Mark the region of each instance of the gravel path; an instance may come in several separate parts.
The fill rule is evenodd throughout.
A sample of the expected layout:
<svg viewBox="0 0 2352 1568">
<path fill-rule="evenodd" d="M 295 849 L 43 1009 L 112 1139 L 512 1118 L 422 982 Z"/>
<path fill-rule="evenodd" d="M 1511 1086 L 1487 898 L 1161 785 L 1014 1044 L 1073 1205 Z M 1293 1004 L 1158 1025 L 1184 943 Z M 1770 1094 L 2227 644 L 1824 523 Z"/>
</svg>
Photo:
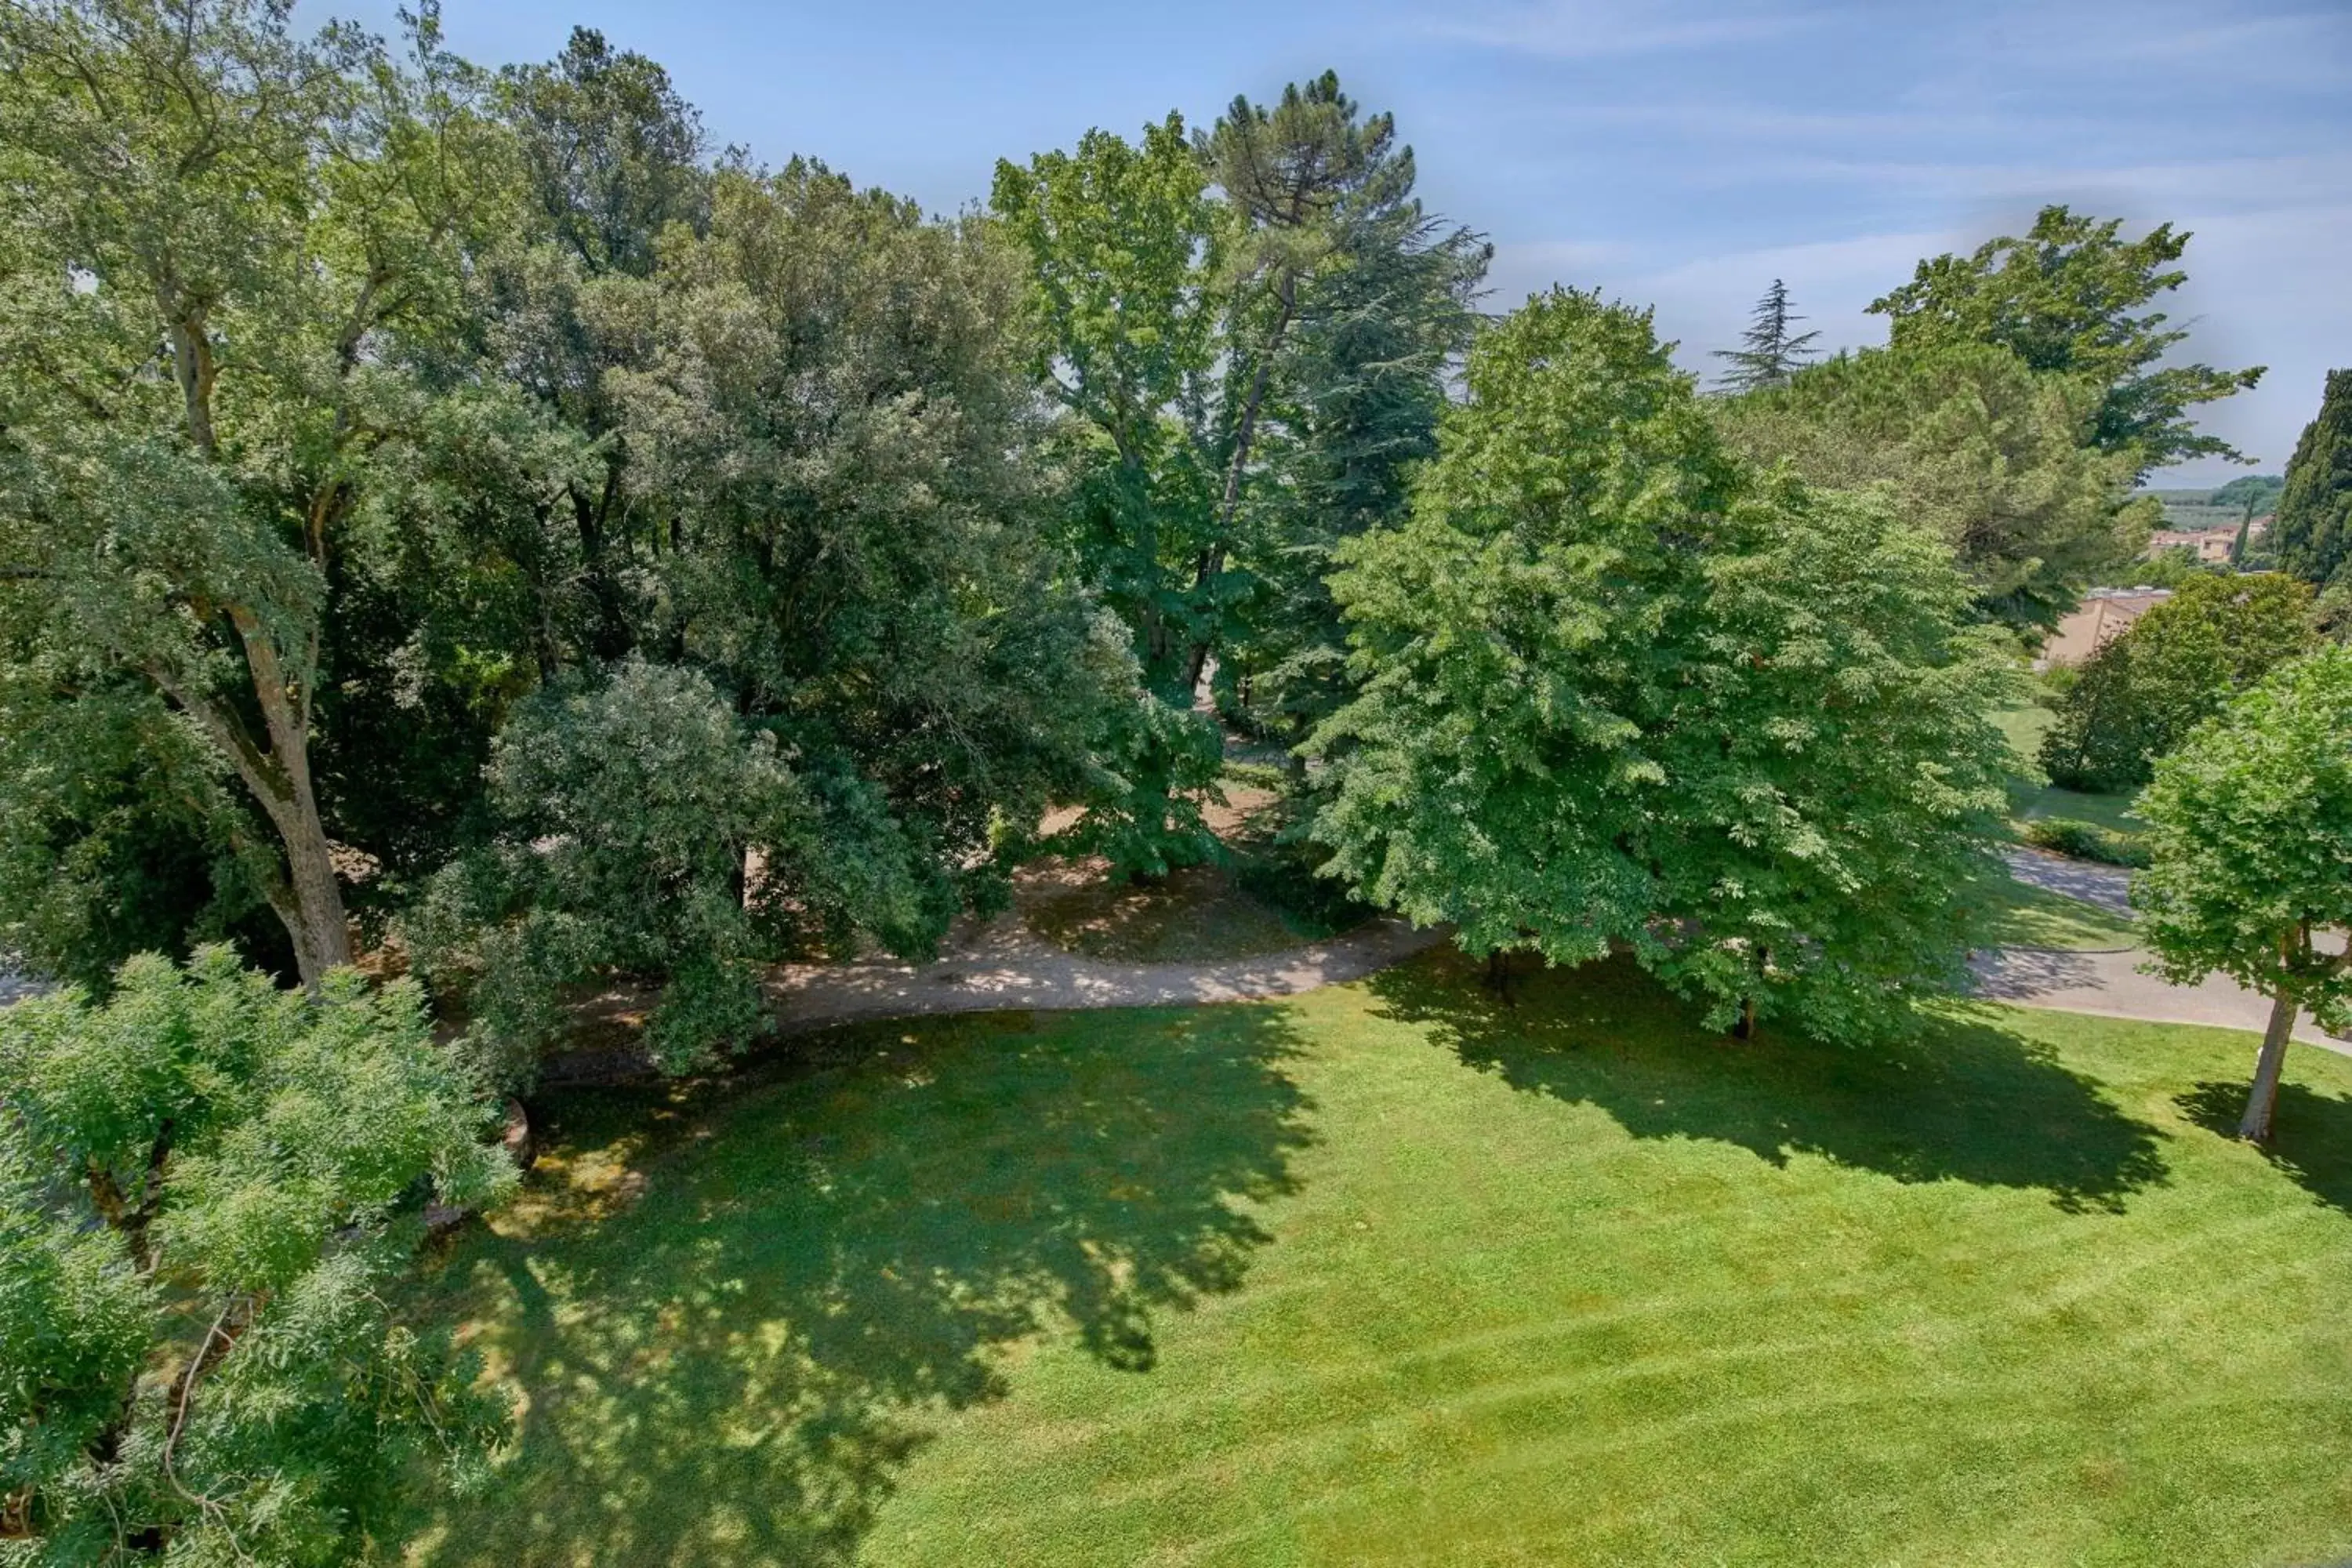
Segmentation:
<svg viewBox="0 0 2352 1568">
<path fill-rule="evenodd" d="M 26 996 L 35 994 L 47 988 L 46 984 L 24 973 L 13 965 L 11 954 L 0 953 L 0 1005 L 5 1005 Z"/>
<path fill-rule="evenodd" d="M 1121 963 L 1080 956 L 1045 943 L 1015 921 L 1001 921 L 969 933 L 947 957 L 919 964 L 889 962 L 784 965 L 772 972 L 768 991 L 788 1029 L 811 1028 L 850 1020 L 1004 1009 L 1055 1010 L 1199 1004 L 1286 996 L 1360 979 L 1446 940 L 1444 931 L 1417 931 L 1401 921 L 1382 919 L 1333 939 L 1261 957 L 1207 963 Z"/>
<path fill-rule="evenodd" d="M 887 961 L 780 966 L 770 975 L 769 994 L 789 1032 L 856 1020 L 1010 1009 L 1060 1010 L 1202 1004 L 1280 997 L 1358 980 L 1447 940 L 1444 931 L 1417 931 L 1395 920 L 1380 920 L 1339 937 L 1259 957 L 1210 963 L 1108 961 L 1076 955 L 1036 937 L 1016 918 L 960 927 L 940 960 L 920 964 Z M 2219 976 L 2193 988 L 2174 986 L 2138 972 L 2139 950 L 2081 952 L 2006 948 L 1978 954 L 1973 963 L 1979 997 L 2015 1005 L 2146 1021 L 2206 1025 L 2258 1032 L 2267 1024 L 2269 1001 Z M 2127 913 L 2127 872 L 2020 848 L 2009 859 L 2019 880 Z M 0 1006 L 46 988 L 0 958 Z M 2305 1019 L 2295 1031 L 2297 1040 L 2352 1055 L 2352 1044 L 2330 1038 Z M 607 1052 L 590 1052 L 576 1065 L 583 1069 L 614 1067 Z M 643 1003 L 614 996 L 616 1009 Z"/>
</svg>

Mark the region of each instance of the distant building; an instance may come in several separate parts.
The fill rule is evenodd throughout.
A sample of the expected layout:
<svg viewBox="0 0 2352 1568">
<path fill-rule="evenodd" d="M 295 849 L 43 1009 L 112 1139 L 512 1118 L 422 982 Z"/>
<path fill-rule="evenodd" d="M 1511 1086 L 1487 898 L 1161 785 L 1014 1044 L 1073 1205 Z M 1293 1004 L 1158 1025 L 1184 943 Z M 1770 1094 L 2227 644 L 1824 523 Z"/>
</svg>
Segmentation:
<svg viewBox="0 0 2352 1568">
<path fill-rule="evenodd" d="M 2079 609 L 2063 618 L 2043 648 L 2041 666 L 2074 665 L 2087 660 L 2100 647 L 2135 623 L 2149 608 L 2171 596 L 2171 590 L 2144 587 L 2126 589 L 2095 589 L 2086 594 Z"/>
<path fill-rule="evenodd" d="M 2143 556 L 2153 560 L 2174 549 L 2189 548 L 2200 563 L 2216 564 L 2228 563 L 2235 546 L 2237 529 L 2233 524 L 2195 529 L 2160 529 L 2152 532 Z M 2272 518 L 2265 516 L 2252 520 L 2247 530 L 2250 543 L 2266 534 Z"/>
<path fill-rule="evenodd" d="M 2185 548 L 2190 549 L 2199 562 L 2206 563 L 2223 563 L 2229 560 L 2235 544 L 2237 530 L 2233 527 L 2190 531 L 2158 530 L 2151 533 L 2145 553 L 2146 558 L 2154 559 L 2172 550 Z"/>
</svg>

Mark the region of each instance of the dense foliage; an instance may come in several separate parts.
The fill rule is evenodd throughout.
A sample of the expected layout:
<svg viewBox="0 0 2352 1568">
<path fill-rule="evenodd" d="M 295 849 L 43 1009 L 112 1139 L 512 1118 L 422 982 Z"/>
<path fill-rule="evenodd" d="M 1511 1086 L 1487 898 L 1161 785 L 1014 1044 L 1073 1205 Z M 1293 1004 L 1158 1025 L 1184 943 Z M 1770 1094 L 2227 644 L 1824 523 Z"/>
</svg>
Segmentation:
<svg viewBox="0 0 2352 1568">
<path fill-rule="evenodd" d="M 431 1469 L 473 1479 L 509 1425 L 466 1359 L 391 1305 L 434 1206 L 494 1202 L 512 1174 L 484 1144 L 486 1090 L 527 1088 L 590 994 L 643 1002 L 646 1052 L 666 1071 L 701 1069 L 764 1033 L 773 963 L 933 952 L 959 913 L 998 910 L 1023 860 L 1062 850 L 1146 880 L 1209 857 L 1226 725 L 1291 748 L 1280 833 L 1261 821 L 1242 868 L 1292 903 L 1354 916 L 1353 895 L 1455 929 L 1469 951 L 1581 962 L 1620 948 L 1743 1035 L 1773 1016 L 1839 1040 L 1898 1024 L 1907 998 L 1958 984 L 2003 795 L 2007 627 L 2045 626 L 2145 532 L 2127 487 L 2152 466 L 2229 451 L 2189 416 L 2260 374 L 2168 363 L 2184 335 L 2144 306 L 2179 284 L 2182 237 L 2044 211 L 2030 236 L 1932 260 L 1885 300 L 1892 346 L 1818 363 L 1777 279 L 1715 400 L 1674 370 L 1645 314 L 1557 291 L 1491 323 L 1476 312 L 1492 247 L 1422 204 L 1412 149 L 1325 74 L 1189 129 L 1181 116 L 998 166 L 989 208 L 942 219 L 813 162 L 716 153 L 660 65 L 581 29 L 555 60 L 487 73 L 446 51 L 431 0 L 402 14 L 397 47 L 342 23 L 299 34 L 289 0 L 36 0 L 0 6 L 0 946 L 75 987 L 0 1012 L 0 1559 L 326 1564 L 377 1552 L 399 1490 Z M 2276 679 L 2158 772 L 2170 839 L 2146 885 L 2179 968 L 2260 969 L 2223 938 L 2277 937 L 2296 1005 L 2338 1006 L 2307 941 L 2341 888 L 2344 660 L 2331 654 Z M 2302 584 L 2204 576 L 2093 662 L 2046 753 L 2064 782 L 2131 782 L 2236 691 L 2311 643 Z M 2290 566 L 2345 595 L 2344 374 L 2287 476 L 2278 539 Z M 420 975 L 370 990 L 349 965 L 356 942 Z M 2210 908 L 2181 877 L 2232 855 Z"/>
<path fill-rule="evenodd" d="M 1785 458 L 1811 484 L 1842 489 L 1882 489 L 1900 517 L 1940 534 L 1971 579 L 1983 612 L 2021 627 L 2048 627 L 2073 606 L 2083 583 L 2134 552 L 2146 536 L 2154 504 L 2118 509 L 2118 499 L 2131 479 L 2132 460 L 2088 443 L 2101 390 L 2078 376 L 2037 373 L 2014 353 L 1997 344 L 1965 341 L 1916 350 L 1864 350 L 1800 371 L 1782 384 L 1719 405 L 1730 440 L 1759 461 Z"/>
<path fill-rule="evenodd" d="M 2150 868 L 2134 880 L 2133 894 L 2156 972 L 2177 984 L 2193 984 L 2217 972 L 2274 999 L 2274 1007 L 2241 1131 L 2253 1140 L 2267 1138 L 2285 1049 L 2297 1016 L 2309 1008 L 2324 1026 L 2340 1028 L 2352 1017 L 2352 956 L 2330 949 L 2323 934 L 2352 926 L 2352 650 L 2331 647 L 2278 669 L 2194 732 L 2176 753 L 2160 760 L 2137 809 L 2149 823 Z"/>
<path fill-rule="evenodd" d="M 2318 587 L 2347 578 L 2346 562 L 2352 559 L 2352 369 L 2329 372 L 2320 411 L 2302 434 L 2287 468 L 2269 540 L 2282 569 Z"/>
<path fill-rule="evenodd" d="M 2310 589 L 2285 575 L 2200 574 L 2183 580 L 2171 597 L 2152 607 L 2086 660 L 2058 702 L 2056 721 L 2043 739 L 2039 760 L 2054 783 L 2067 788 L 2110 792 L 2134 788 L 2147 782 L 2153 763 L 2179 744 L 2195 726 L 2278 664 L 2308 650 L 2315 640 Z"/>
<path fill-rule="evenodd" d="M 1145 128 L 1139 143 L 1094 130 L 1076 148 L 997 167 L 993 208 L 1028 259 L 1034 369 L 1066 417 L 1060 434 L 1076 472 L 1070 538 L 1089 579 L 1130 626 L 1151 689 L 1185 708 L 1212 657 L 1238 665 L 1225 678 L 1263 683 L 1263 705 L 1295 729 L 1328 700 L 1339 640 L 1322 580 L 1335 542 L 1399 515 L 1406 468 L 1430 452 L 1448 363 L 1468 344 L 1471 303 L 1491 250 L 1478 237 L 1427 214 L 1413 195 L 1415 166 L 1388 115 L 1365 116 L 1328 74 L 1265 108 L 1238 98 L 1214 126 L 1188 143 L 1179 116 Z"/>
<path fill-rule="evenodd" d="M 2200 457 L 2238 457 L 2225 440 L 2195 430 L 2192 410 L 2255 385 L 2263 367 L 2225 372 L 2203 363 L 2172 363 L 2170 352 L 2189 336 L 2162 311 L 2142 309 L 2187 279 L 2178 263 L 2191 237 L 2162 223 L 2135 241 L 2120 238 L 2121 220 L 2100 221 L 2053 205 L 2042 209 L 2025 236 L 1991 238 L 1967 257 L 1949 254 L 1921 261 L 1912 280 L 1872 302 L 1871 310 L 1890 317 L 1890 344 L 1898 351 L 1979 342 L 2006 347 L 2033 370 L 2084 377 L 2102 394 L 2091 420 L 2091 439 L 2099 449 L 2128 457 L 2136 479 L 2150 469 Z"/>
<path fill-rule="evenodd" d="M 413 58 L 402 63 L 349 28 L 295 40 L 280 7 L 237 3 L 157 7 L 96 0 L 0 13 L 0 175 L 11 189 L 0 253 L 0 659 L 45 667 L 16 677 L 14 717 L 75 736 L 161 731 L 167 706 L 194 735 L 194 788 L 159 801 L 161 781 L 123 780 L 120 807 L 208 865 L 227 903 L 257 894 L 281 917 L 299 971 L 314 983 L 350 953 L 341 894 L 312 761 L 330 621 L 351 577 L 373 575 L 404 547 L 386 511 L 407 470 L 499 389 L 434 386 L 461 292 L 457 258 L 498 220 L 503 142 L 482 111 L 478 74 L 440 52 L 429 13 L 412 29 Z M 10 822 L 68 860 L 108 828 L 105 813 L 63 800 L 52 817 Z M 35 691 L 54 710 L 93 693 L 112 713 L 91 723 L 24 704 Z M 11 760 L 42 769 L 61 760 L 37 744 Z M 118 860 L 102 847 L 82 861 L 92 874 Z"/>
<path fill-rule="evenodd" d="M 2045 211 L 2030 236 L 1932 260 L 1885 300 L 1894 346 L 1819 364 L 1778 279 L 1731 363 L 1747 395 L 1696 405 L 1619 354 L 1608 382 L 1675 432 L 1659 450 L 1548 400 L 1559 376 L 1485 353 L 1486 392 L 1439 457 L 1491 249 L 1421 203 L 1411 147 L 1326 73 L 1190 128 L 1180 116 L 998 167 L 989 211 L 943 221 L 803 159 L 771 167 L 711 145 L 660 65 L 582 29 L 552 61 L 486 73 L 448 54 L 427 5 L 394 49 L 344 25 L 305 37 L 272 0 L 48 0 L 0 16 L 0 162 L 16 194 L 0 237 L 0 942 L 100 990 L 126 953 L 226 937 L 315 986 L 363 938 L 397 931 L 516 1082 L 585 986 L 644 989 L 663 1062 L 701 1063 L 760 1032 L 759 968 L 785 956 L 929 951 L 958 910 L 992 909 L 1020 860 L 1045 848 L 1103 855 L 1114 874 L 1150 878 L 1217 852 L 1204 824 L 1225 724 L 1292 746 L 1314 733 L 1330 768 L 1286 771 L 1291 851 L 1368 740 L 1382 574 L 1462 526 L 1484 430 L 1525 418 L 1520 446 L 1574 438 L 1658 479 L 1674 500 L 1604 487 L 1570 508 L 1646 519 L 1625 557 L 1687 621 L 1645 626 L 1574 523 L 1557 597 L 1626 640 L 1659 635 L 1684 673 L 1593 671 L 1656 750 L 1686 747 L 1672 814 L 1603 767 L 1591 788 L 1693 866 L 1643 849 L 1643 890 L 1619 901 L 1659 964 L 1714 996 L 1771 987 L 1699 973 L 1734 954 L 1777 985 L 1809 965 L 1892 973 L 1912 917 L 1872 917 L 1871 831 L 1831 801 L 1898 798 L 1967 839 L 1976 767 L 1964 738 L 1946 797 L 1918 789 L 1901 740 L 1863 777 L 1795 674 L 1867 685 L 1854 738 L 1901 698 L 1937 713 L 1981 669 L 1970 621 L 2042 626 L 2137 540 L 2132 474 L 2214 447 L 2187 416 L 2254 375 L 2157 363 L 2180 335 L 2145 306 L 2177 284 L 2183 237 Z M 1527 891 L 1529 929 L 1567 929 L 1631 845 L 1601 834 L 1597 865 Z M 1777 838 L 1740 818 L 1768 789 L 1806 829 L 1853 845 L 1851 867 L 1788 839 L 1769 871 L 1738 858 Z M 1773 888 L 1763 921 L 1683 913 L 1733 885 Z M 1541 336 L 1581 309 L 1553 301 L 1497 330 Z M 1422 726 L 1433 738 L 1502 699 L 1482 690 Z M 1910 953 L 1923 980 L 1946 973 L 1941 935 Z M 1700 734 L 1728 749 L 1716 795 Z"/>
<path fill-rule="evenodd" d="M 1408 524 L 1351 543 L 1333 586 L 1350 618 L 1363 691 L 1318 734 L 1339 778 L 1317 831 L 1335 850 L 1331 868 L 1365 895 L 1419 921 L 1451 921 L 1474 953 L 1530 948 L 1559 963 L 1584 962 L 1620 943 L 1727 1021 L 1784 1012 L 1823 1032 L 1888 1018 L 1905 993 L 1949 982 L 1963 961 L 1967 933 L 1953 892 L 1980 869 L 2002 790 L 2004 743 L 1985 720 L 2008 679 L 1984 637 L 1959 629 L 1969 593 L 1942 543 L 1872 503 L 1755 472 L 1723 451 L 1687 380 L 1672 369 L 1644 315 L 1559 291 L 1533 302 L 1480 342 L 1468 364 L 1469 404 L 1446 416 L 1439 458 L 1423 476 Z"/>
<path fill-rule="evenodd" d="M 2140 867 L 2147 864 L 2147 852 L 2137 836 L 2124 834 L 2094 823 L 2071 818 L 2053 817 L 2031 820 L 2021 825 L 2021 837 L 2032 846 L 2076 858 L 2125 867 Z"/>
<path fill-rule="evenodd" d="M 349 969 L 330 975 L 316 998 L 281 990 L 213 946 L 181 970 L 151 954 L 123 967 L 103 1008 L 72 990 L 0 1009 L 0 1521 L 54 1563 L 113 1563 L 142 1548 L 179 1563 L 333 1563 L 351 1561 L 392 1516 L 400 1489 L 422 1465 L 476 1477 L 509 1425 L 503 1405 L 475 1389 L 476 1363 L 400 1320 L 384 1293 L 425 1234 L 426 1203 L 472 1206 L 496 1201 L 514 1178 L 503 1155 L 482 1142 L 487 1112 L 472 1084 L 432 1039 L 418 990 L 404 984 L 373 992 Z"/>
</svg>

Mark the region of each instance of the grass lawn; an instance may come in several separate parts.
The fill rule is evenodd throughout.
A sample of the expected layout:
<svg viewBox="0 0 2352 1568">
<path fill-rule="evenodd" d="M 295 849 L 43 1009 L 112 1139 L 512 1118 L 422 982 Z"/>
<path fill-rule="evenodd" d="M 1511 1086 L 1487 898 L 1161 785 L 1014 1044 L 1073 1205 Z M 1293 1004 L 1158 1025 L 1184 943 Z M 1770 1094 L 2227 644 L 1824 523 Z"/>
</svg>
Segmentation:
<svg viewBox="0 0 2352 1568">
<path fill-rule="evenodd" d="M 2063 789 L 2042 781 L 2037 756 L 2042 739 L 2055 719 L 2051 710 L 2033 702 L 1998 710 L 1992 717 L 2018 757 L 2021 775 L 2011 786 L 2015 815 L 2019 819 L 2065 818 L 2089 822 L 2127 835 L 2142 831 L 2147 825 L 2131 811 L 2136 795 L 2095 795 Z"/>
<path fill-rule="evenodd" d="M 2138 937 L 2132 920 L 2084 900 L 2003 877 L 1988 879 L 1979 896 L 1988 910 L 1987 945 L 2065 951 L 2111 951 L 2137 946 Z"/>
<path fill-rule="evenodd" d="M 2352 1063 L 2296 1047 L 2272 1161 L 2213 1130 L 2236 1113 L 2251 1037 L 1990 1009 L 1955 1014 L 1917 1046 L 1852 1051 L 1706 1036 L 1638 975 L 1615 966 L 1530 981 L 1506 1009 L 1444 954 L 1281 1005 L 930 1020 L 825 1036 L 826 1066 L 698 1090 L 573 1096 L 552 1104 L 555 1147 L 517 1208 L 457 1244 L 433 1288 L 525 1400 L 520 1447 L 487 1494 L 425 1522 L 411 1554 L 429 1564 L 901 1563 L 2318 1563 L 2352 1549 Z"/>
</svg>

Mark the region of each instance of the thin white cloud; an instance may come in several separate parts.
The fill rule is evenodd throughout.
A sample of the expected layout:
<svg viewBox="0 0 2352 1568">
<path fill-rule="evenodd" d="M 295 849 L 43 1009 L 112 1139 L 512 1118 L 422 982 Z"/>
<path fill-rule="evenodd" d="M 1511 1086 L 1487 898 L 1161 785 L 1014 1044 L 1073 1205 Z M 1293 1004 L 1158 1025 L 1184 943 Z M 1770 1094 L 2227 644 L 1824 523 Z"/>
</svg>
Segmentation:
<svg viewBox="0 0 2352 1568">
<path fill-rule="evenodd" d="M 1627 4 L 1620 0 L 1550 0 L 1542 4 L 1490 6 L 1474 16 L 1433 18 L 1427 28 L 1433 35 L 1505 50 L 1559 58 L 1595 58 L 1714 49 L 1784 37 L 1815 26 L 1823 18 L 1819 12 L 1731 10 L 1710 6 Z"/>
<path fill-rule="evenodd" d="M 2252 210 L 2332 204 L 2352 197 L 2352 152 L 2119 164 L 2037 165 L 2014 162 L 1946 162 L 1799 154 L 1771 155 L 1714 171 L 1718 178 L 1751 178 L 1760 172 L 1777 178 L 1852 183 L 1911 197 L 1969 201 L 2028 199 L 2095 204 L 2103 199 L 2150 209 L 2176 209 L 2184 204 Z"/>
</svg>

